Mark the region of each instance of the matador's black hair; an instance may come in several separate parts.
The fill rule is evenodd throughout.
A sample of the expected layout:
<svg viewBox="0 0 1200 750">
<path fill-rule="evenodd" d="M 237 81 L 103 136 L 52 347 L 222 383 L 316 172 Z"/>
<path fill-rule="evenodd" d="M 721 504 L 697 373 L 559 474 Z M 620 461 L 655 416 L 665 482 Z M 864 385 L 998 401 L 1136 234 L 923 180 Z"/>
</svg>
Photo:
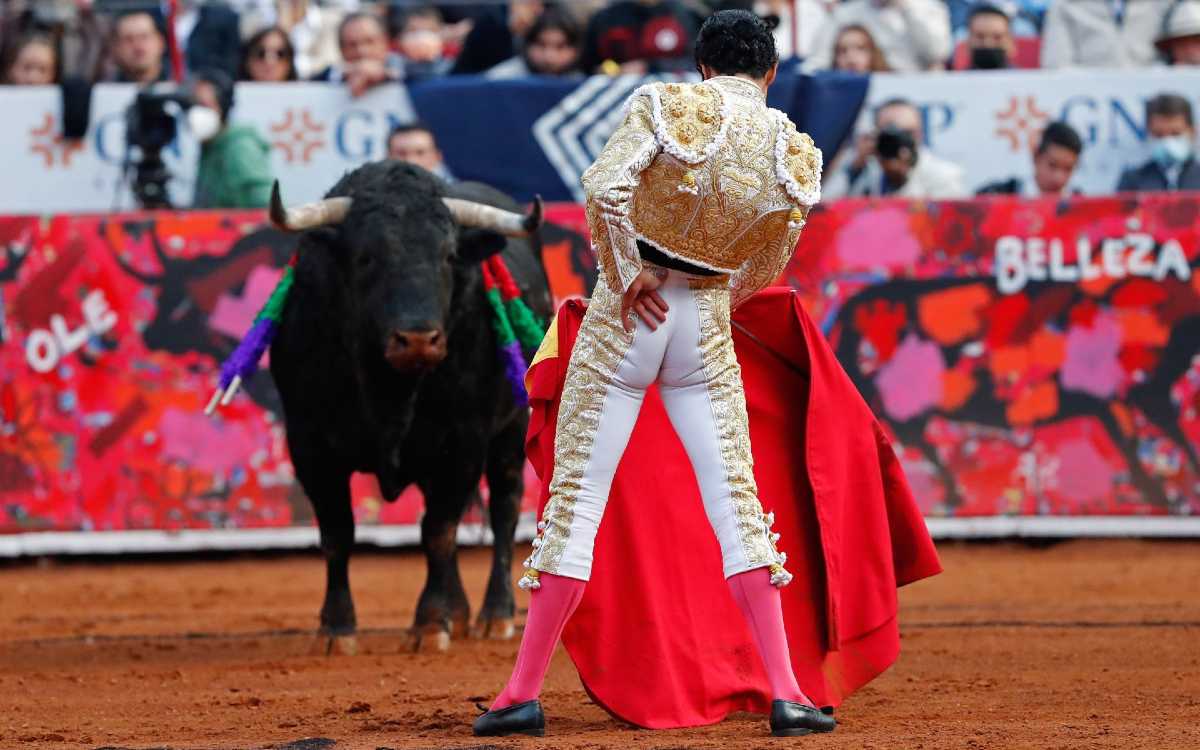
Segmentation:
<svg viewBox="0 0 1200 750">
<path fill-rule="evenodd" d="M 715 13 L 706 20 L 700 30 L 695 45 L 695 56 L 697 65 L 706 65 L 718 74 L 729 75 L 744 74 L 761 79 L 779 61 L 773 35 L 767 24 L 754 14 L 745 10 L 723 10 Z"/>
</svg>

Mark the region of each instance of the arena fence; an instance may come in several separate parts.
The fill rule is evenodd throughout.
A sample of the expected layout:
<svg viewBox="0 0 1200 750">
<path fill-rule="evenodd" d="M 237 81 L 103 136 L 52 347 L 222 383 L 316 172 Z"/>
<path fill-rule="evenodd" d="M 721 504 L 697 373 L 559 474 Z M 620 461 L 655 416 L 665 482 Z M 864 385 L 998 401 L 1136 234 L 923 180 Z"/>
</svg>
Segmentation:
<svg viewBox="0 0 1200 750">
<path fill-rule="evenodd" d="M 1200 193 L 1064 201 L 999 199 L 961 202 L 844 201 L 816 210 L 783 281 L 797 289 L 862 393 L 893 437 L 932 532 L 941 537 L 1120 535 L 1200 536 L 1200 275 Z M 293 251 L 294 239 L 269 228 L 260 212 L 26 216 L 0 219 L 0 555 L 298 547 L 316 544 L 310 507 L 293 478 L 276 394 L 266 371 L 215 420 L 202 416 L 221 361 L 244 332 Z M 543 235 L 545 265 L 557 298 L 586 293 L 596 276 L 580 206 L 555 204 Z M 423 504 L 416 489 L 390 504 L 381 501 L 373 477 L 358 474 L 353 481 L 360 540 L 383 545 L 414 544 Z M 463 543 L 488 541 L 476 508 L 460 533 Z"/>
</svg>

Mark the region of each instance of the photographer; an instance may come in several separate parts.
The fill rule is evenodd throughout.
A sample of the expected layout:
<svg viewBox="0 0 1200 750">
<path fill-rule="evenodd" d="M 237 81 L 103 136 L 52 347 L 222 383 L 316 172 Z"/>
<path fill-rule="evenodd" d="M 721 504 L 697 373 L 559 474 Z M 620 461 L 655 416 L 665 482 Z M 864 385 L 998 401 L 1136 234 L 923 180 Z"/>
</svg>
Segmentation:
<svg viewBox="0 0 1200 750">
<path fill-rule="evenodd" d="M 968 196 L 962 168 L 935 155 L 923 147 L 922 122 L 919 110 L 906 99 L 894 99 L 880 105 L 875 112 L 875 130 L 860 137 L 853 153 L 839 158 L 832 168 L 824 192 L 828 197 L 894 196 L 899 197 L 948 199 Z"/>
<path fill-rule="evenodd" d="M 270 146 L 251 125 L 229 124 L 228 119 L 234 97 L 234 82 L 223 70 L 202 71 L 195 76 L 192 88 L 193 105 L 188 112 L 188 123 L 193 134 L 202 143 L 195 188 L 194 208 L 261 208 L 268 206 L 272 182 L 269 160 Z"/>
</svg>

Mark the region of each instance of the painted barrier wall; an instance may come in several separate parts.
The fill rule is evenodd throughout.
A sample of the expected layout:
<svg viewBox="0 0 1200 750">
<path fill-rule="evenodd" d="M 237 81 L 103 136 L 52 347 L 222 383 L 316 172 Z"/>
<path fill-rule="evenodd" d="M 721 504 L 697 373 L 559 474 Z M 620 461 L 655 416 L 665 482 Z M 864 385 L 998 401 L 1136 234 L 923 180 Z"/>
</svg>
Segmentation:
<svg viewBox="0 0 1200 750">
<path fill-rule="evenodd" d="M 906 470 L 935 532 L 972 535 L 1018 531 L 1013 519 L 1051 533 L 1197 533 L 1200 493 L 1200 194 L 1027 202 L 1005 199 L 945 203 L 846 201 L 819 207 L 783 280 L 798 289 L 864 396 L 897 440 Z M 216 422 L 201 416 L 221 360 L 236 344 L 281 272 L 295 241 L 265 226 L 261 212 L 2 218 L 0 224 L 0 552 L 302 545 L 315 540 L 308 503 L 293 480 L 275 393 L 264 371 Z M 556 297 L 584 294 L 596 276 L 579 206 L 551 205 L 543 238 L 545 263 Z M 412 490 L 394 504 L 381 503 L 372 477 L 357 476 L 353 495 L 362 538 L 395 543 L 415 541 L 422 499 Z"/>
</svg>

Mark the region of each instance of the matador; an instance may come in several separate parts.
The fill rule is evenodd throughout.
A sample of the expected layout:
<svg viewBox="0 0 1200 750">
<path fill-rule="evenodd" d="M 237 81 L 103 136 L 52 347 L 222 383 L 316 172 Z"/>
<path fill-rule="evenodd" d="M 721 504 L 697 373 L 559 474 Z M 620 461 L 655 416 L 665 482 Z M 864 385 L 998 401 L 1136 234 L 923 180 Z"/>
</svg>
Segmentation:
<svg viewBox="0 0 1200 750">
<path fill-rule="evenodd" d="M 706 20 L 695 44 L 700 83 L 654 83 L 639 88 L 627 101 L 625 118 L 583 178 L 588 222 L 601 273 L 572 351 L 559 407 L 550 493 L 520 586 L 531 591 L 531 603 L 516 666 L 508 684 L 474 726 L 476 735 L 543 734 L 546 721 L 538 698 L 549 659 L 591 576 L 594 543 L 614 476 L 649 387 L 656 384 L 672 424 L 690 459 L 707 515 L 720 546 L 723 573 L 753 635 L 774 695 L 769 725 L 776 736 L 833 731 L 837 721 L 814 706 L 797 683 L 790 664 L 779 591 L 792 577 L 757 495 L 741 374 L 731 335 L 730 310 L 779 277 L 794 251 L 810 209 L 820 198 L 821 152 L 783 113 L 766 106 L 766 91 L 776 77 L 778 59 L 771 32 L 759 18 L 745 11 L 721 11 Z"/>
</svg>

